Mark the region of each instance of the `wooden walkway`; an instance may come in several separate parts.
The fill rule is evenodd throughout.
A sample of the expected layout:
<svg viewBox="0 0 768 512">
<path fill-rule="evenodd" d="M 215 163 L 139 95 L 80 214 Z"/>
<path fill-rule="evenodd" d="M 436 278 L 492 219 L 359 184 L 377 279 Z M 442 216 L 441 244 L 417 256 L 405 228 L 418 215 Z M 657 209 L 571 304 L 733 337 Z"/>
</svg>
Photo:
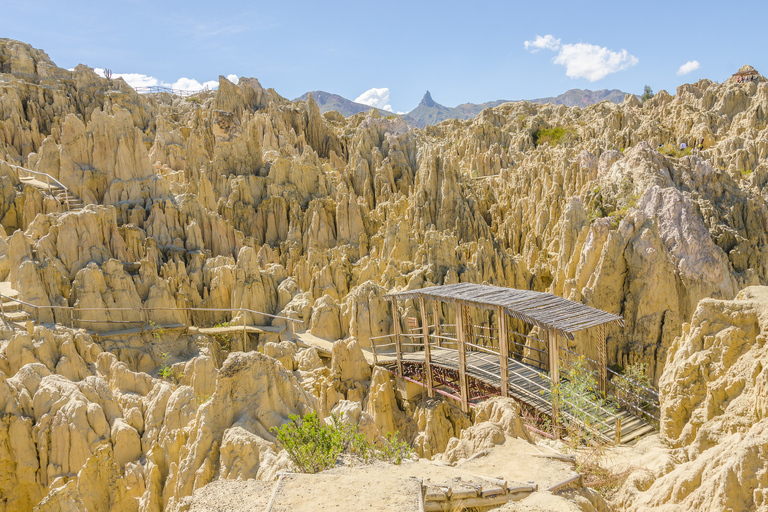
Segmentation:
<svg viewBox="0 0 768 512">
<path fill-rule="evenodd" d="M 548 416 L 552 416 L 551 393 L 551 381 L 544 371 L 508 357 L 509 379 L 509 395 Z M 642 419 L 620 409 L 614 413 L 604 409 L 595 408 L 588 413 L 594 415 L 592 423 L 598 425 L 599 435 L 606 441 L 613 442 L 616 437 L 616 421 L 621 420 L 620 430 L 622 443 L 626 443 L 655 430 L 654 426 Z M 467 375 L 497 389 L 501 387 L 499 356 L 476 351 L 466 351 Z M 432 346 L 431 351 L 432 368 L 438 367 L 458 373 L 459 366 L 457 350 Z M 402 353 L 402 362 L 424 365 L 424 351 Z M 385 354 L 378 353 L 379 364 L 394 368 L 396 357 L 393 352 Z M 566 407 L 560 414 L 573 417 Z"/>
</svg>

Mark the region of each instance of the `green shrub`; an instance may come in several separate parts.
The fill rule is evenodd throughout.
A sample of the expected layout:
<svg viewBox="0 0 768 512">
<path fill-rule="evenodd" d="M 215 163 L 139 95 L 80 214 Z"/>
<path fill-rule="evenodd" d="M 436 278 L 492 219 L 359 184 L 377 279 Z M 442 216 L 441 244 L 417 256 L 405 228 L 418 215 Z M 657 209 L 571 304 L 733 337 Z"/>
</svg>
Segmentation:
<svg viewBox="0 0 768 512">
<path fill-rule="evenodd" d="M 290 421 L 279 428 L 270 429 L 277 437 L 278 443 L 285 448 L 291 461 L 299 472 L 306 473 L 316 473 L 334 466 L 338 457 L 344 449 L 344 442 L 342 434 L 338 429 L 321 421 L 314 411 L 301 418 L 295 415 L 290 415 Z"/>
<path fill-rule="evenodd" d="M 644 91 L 641 97 L 641 101 L 644 103 L 646 101 L 650 99 L 654 96 L 652 89 L 649 85 L 645 85 L 644 87 Z"/>
<path fill-rule="evenodd" d="M 410 456 L 412 452 L 410 445 L 403 441 L 399 440 L 397 432 L 386 435 L 383 445 L 376 455 L 381 459 L 397 465 Z"/>
<path fill-rule="evenodd" d="M 535 147 L 545 143 L 548 143 L 553 146 L 569 140 L 575 136 L 576 132 L 573 128 L 564 128 L 559 126 L 551 128 L 541 129 L 533 133 L 533 140 Z"/>
<path fill-rule="evenodd" d="M 689 146 L 682 150 L 675 144 L 666 144 L 658 148 L 659 153 L 669 156 L 677 158 L 690 155 L 692 154 L 693 148 Z"/>
<path fill-rule="evenodd" d="M 647 363 L 641 363 L 639 362 L 628 365 L 621 374 L 617 376 L 612 380 L 616 387 L 616 392 L 619 397 L 641 410 L 644 402 L 639 398 L 645 396 L 646 390 L 652 387 L 651 379 L 647 375 Z"/>
<path fill-rule="evenodd" d="M 603 444 L 602 440 L 597 434 L 599 426 L 597 410 L 600 408 L 613 412 L 614 406 L 601 397 L 597 381 L 593 373 L 586 368 L 586 359 L 581 355 L 575 362 L 571 364 L 562 372 L 566 379 L 552 385 L 552 402 L 562 411 L 567 409 L 569 413 L 579 424 L 564 422 L 566 427 L 571 446 L 573 450 L 584 444 Z"/>
<path fill-rule="evenodd" d="M 331 415 L 330 424 L 320 420 L 316 412 L 312 412 L 302 417 L 291 415 L 289 422 L 279 427 L 270 429 L 277 437 L 278 444 L 285 449 L 296 470 L 303 473 L 315 473 L 333 467 L 341 454 L 346 453 L 356 456 L 366 463 L 373 459 L 384 460 L 398 465 L 413 452 L 408 444 L 399 440 L 397 432 L 387 435 L 380 448 L 368 442 L 364 434 L 358 431 L 357 426 L 344 423 L 335 415 Z"/>
<path fill-rule="evenodd" d="M 158 374 L 162 379 L 167 380 L 172 376 L 173 372 L 172 367 L 168 364 L 169 354 L 167 353 L 162 353 L 162 363 L 159 370 Z"/>
</svg>

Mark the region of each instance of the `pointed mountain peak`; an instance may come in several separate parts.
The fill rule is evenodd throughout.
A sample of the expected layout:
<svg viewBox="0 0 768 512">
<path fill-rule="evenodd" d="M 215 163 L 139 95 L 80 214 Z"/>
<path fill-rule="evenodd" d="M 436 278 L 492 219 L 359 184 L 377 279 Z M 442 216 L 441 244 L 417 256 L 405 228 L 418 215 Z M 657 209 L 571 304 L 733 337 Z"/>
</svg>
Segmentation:
<svg viewBox="0 0 768 512">
<path fill-rule="evenodd" d="M 435 103 L 431 96 L 430 92 L 427 90 L 425 94 L 420 103 L 420 105 L 425 105 L 423 106 L 431 107 L 435 106 Z"/>
</svg>

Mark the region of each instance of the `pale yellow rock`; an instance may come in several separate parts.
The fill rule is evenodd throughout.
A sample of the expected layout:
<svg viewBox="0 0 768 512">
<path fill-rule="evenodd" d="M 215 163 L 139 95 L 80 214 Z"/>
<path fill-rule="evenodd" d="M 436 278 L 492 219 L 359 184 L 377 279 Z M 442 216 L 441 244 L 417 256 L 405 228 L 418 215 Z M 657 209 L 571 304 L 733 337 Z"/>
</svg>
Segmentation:
<svg viewBox="0 0 768 512">
<path fill-rule="evenodd" d="M 766 342 L 768 338 L 768 287 L 747 287 L 731 301 L 705 299 L 701 301 L 691 319 L 670 349 L 667 366 L 660 380 L 662 403 L 661 436 L 672 449 L 670 453 L 673 463 L 659 468 L 653 473 L 654 479 L 631 478 L 622 494 L 623 506 L 628 510 L 760 510 L 768 504 L 768 477 L 763 469 L 768 459 L 768 419 L 763 416 L 765 369 L 768 365 Z"/>
</svg>

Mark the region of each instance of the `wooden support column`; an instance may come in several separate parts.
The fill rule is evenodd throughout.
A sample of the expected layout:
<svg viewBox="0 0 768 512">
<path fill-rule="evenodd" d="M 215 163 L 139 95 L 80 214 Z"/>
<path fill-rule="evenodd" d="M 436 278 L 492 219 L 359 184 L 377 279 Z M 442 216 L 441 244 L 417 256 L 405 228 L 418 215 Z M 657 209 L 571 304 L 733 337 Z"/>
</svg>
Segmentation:
<svg viewBox="0 0 768 512">
<path fill-rule="evenodd" d="M 467 308 L 456 301 L 456 321 L 457 333 L 458 355 L 459 376 L 462 407 L 463 412 L 469 413 L 469 394 L 466 370 L 466 360 L 465 343 L 466 329 L 465 322 L 466 314 L 465 309 Z"/>
<path fill-rule="evenodd" d="M 422 323 L 425 357 L 425 372 L 427 389 L 429 399 L 434 397 L 433 379 L 431 363 L 431 352 L 429 338 L 429 329 L 428 318 L 425 300 L 421 295 L 419 301 Z"/>
<path fill-rule="evenodd" d="M 437 346 L 440 347 L 442 346 L 441 334 L 440 323 L 440 303 L 437 299 L 432 302 L 433 308 L 433 313 L 435 329 L 434 330 L 434 334 L 437 341 Z"/>
<path fill-rule="evenodd" d="M 605 329 L 605 324 L 598 325 L 598 357 L 599 369 L 598 367 L 599 385 L 600 391 L 604 397 L 607 393 L 607 353 Z"/>
<path fill-rule="evenodd" d="M 508 363 L 508 352 L 509 348 L 508 341 L 508 320 L 506 311 L 500 306 L 497 309 L 497 326 L 499 330 L 499 347 L 500 367 L 501 389 L 501 393 L 503 397 L 507 397 L 509 393 L 509 387 L 508 380 L 509 376 Z"/>
<path fill-rule="evenodd" d="M 397 300 L 393 296 L 392 301 L 392 310 L 393 326 L 395 341 L 398 375 L 402 377 L 403 375 L 401 330 L 399 315 L 397 304 Z"/>
<path fill-rule="evenodd" d="M 559 375 L 559 360 L 558 337 L 556 329 L 549 329 L 547 332 L 548 343 L 549 361 L 550 374 L 553 386 L 557 389 L 556 393 L 559 393 L 560 376 Z M 559 437 L 559 405 L 556 400 L 553 400 L 552 405 L 552 419 L 554 430 L 556 437 Z"/>
<path fill-rule="evenodd" d="M 241 310 L 241 311 L 243 315 L 243 346 L 242 351 L 244 352 L 248 351 L 247 344 L 248 338 L 246 324 L 247 326 L 246 320 L 246 316 L 247 314 L 245 310 Z"/>
</svg>

